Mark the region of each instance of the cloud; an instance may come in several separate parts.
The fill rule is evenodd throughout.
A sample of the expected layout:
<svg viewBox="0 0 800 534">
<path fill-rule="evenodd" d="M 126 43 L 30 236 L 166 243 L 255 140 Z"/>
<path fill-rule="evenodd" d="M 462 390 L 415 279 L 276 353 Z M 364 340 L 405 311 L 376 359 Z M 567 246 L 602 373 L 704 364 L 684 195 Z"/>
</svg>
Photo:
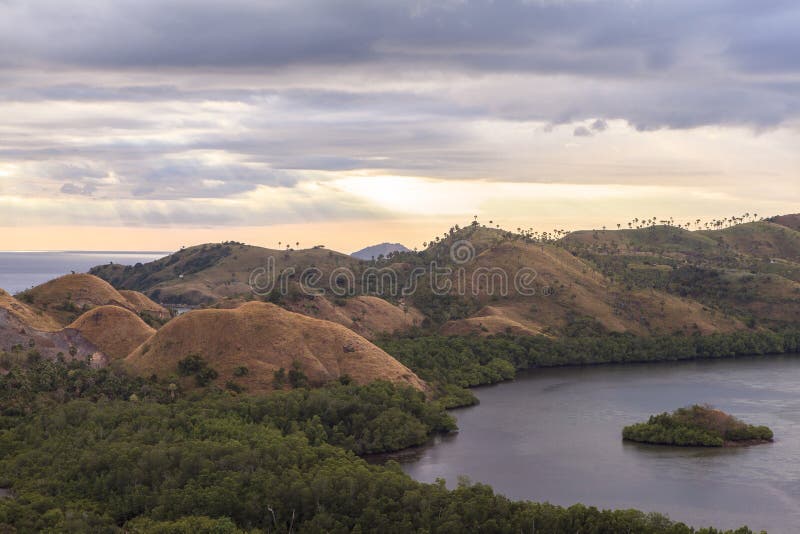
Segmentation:
<svg viewBox="0 0 800 534">
<path fill-rule="evenodd" d="M 706 0 L 599 1 L 587 0 L 480 0 L 397 2 L 282 0 L 118 0 L 0 0 L 0 98 L 4 114 L 0 130 L 0 159 L 17 170 L 3 179 L 3 192 L 30 198 L 52 195 L 93 196 L 93 200 L 167 203 L 152 213 L 154 220 L 193 220 L 192 203 L 234 199 L 266 189 L 287 198 L 318 195 L 303 185 L 335 180 L 345 174 L 410 176 L 444 180 L 585 182 L 638 180 L 643 183 L 720 173 L 714 138 L 722 135 L 735 149 L 740 166 L 764 170 L 763 146 L 748 155 L 740 147 L 757 145 L 748 136 L 754 132 L 796 130 L 800 117 L 799 5 L 794 1 Z M 651 140 L 669 138 L 669 132 L 705 130 L 711 133 L 691 136 L 707 153 L 680 159 Z M 798 164 L 783 147 L 796 146 L 797 138 L 780 139 L 774 174 L 784 176 Z M 559 152 L 574 137 L 591 137 L 580 156 Z M 325 202 L 299 202 L 308 217 L 326 213 Z M 636 169 L 614 155 L 638 146 Z M 229 215 L 209 219 L 226 225 Z"/>
<path fill-rule="evenodd" d="M 588 128 L 584 126 L 579 126 L 574 129 L 573 134 L 574 136 L 579 137 L 588 137 L 592 136 L 592 131 Z"/>
<path fill-rule="evenodd" d="M 88 184 L 81 186 L 71 183 L 65 183 L 60 189 L 61 193 L 69 195 L 74 195 L 91 196 L 95 192 L 96 188 L 93 184 Z"/>
</svg>

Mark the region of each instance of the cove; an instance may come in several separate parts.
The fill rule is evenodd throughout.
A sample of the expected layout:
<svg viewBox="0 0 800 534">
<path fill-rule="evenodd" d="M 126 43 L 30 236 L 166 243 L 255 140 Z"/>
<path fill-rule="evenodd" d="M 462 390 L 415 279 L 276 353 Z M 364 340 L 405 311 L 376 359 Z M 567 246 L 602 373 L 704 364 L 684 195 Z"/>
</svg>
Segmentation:
<svg viewBox="0 0 800 534">
<path fill-rule="evenodd" d="M 800 527 L 800 356 L 782 356 L 679 362 L 537 369 L 519 375 L 515 381 L 475 389 L 480 405 L 453 411 L 461 432 L 395 457 L 411 477 L 428 483 L 442 477 L 453 487 L 461 475 L 488 485 L 510 498 L 549 502 L 566 506 L 579 502 L 601 508 L 629 508 L 661 512 L 690 525 L 732 528 L 746 524 L 756 532 L 764 528 L 772 533 L 797 532 Z M 659 447 L 622 442 L 621 428 L 661 412 L 696 403 L 712 405 L 745 420 L 769 426 L 775 431 L 775 443 L 755 447 L 717 449 Z"/>
</svg>

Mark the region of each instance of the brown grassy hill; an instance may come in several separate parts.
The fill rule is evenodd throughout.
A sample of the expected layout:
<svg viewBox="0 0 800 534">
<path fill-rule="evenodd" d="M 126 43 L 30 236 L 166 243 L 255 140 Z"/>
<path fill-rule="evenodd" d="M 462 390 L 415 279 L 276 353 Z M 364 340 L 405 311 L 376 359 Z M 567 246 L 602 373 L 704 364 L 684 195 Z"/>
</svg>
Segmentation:
<svg viewBox="0 0 800 534">
<path fill-rule="evenodd" d="M 158 304 L 142 293 L 137 291 L 123 289 L 118 291 L 133 308 L 138 314 L 148 314 L 157 319 L 165 319 L 169 318 L 170 314 L 169 310 Z"/>
<path fill-rule="evenodd" d="M 445 335 L 479 335 L 484 336 L 500 334 L 525 335 L 537 335 L 543 333 L 541 325 L 535 324 L 531 317 L 519 316 L 518 310 L 511 307 L 504 307 L 486 306 L 474 316 L 466 319 L 448 321 L 441 327 L 440 332 Z"/>
<path fill-rule="evenodd" d="M 485 333 L 497 333 L 498 330 L 523 333 L 527 331 L 549 333 L 567 332 L 576 325 L 596 325 L 602 330 L 643 334 L 656 333 L 670 333 L 678 330 L 704 332 L 729 331 L 743 326 L 740 322 L 706 309 L 698 303 L 659 291 L 632 291 L 613 283 L 587 263 L 561 247 L 548 244 L 535 244 L 513 239 L 504 241 L 485 249 L 471 262 L 465 265 L 465 295 L 481 308 L 464 320 L 447 323 L 444 331 L 455 333 L 474 331 L 477 325 Z M 514 275 L 522 268 L 531 270 L 535 277 L 532 288 L 536 294 L 526 296 L 515 290 L 513 285 Z M 508 295 L 502 296 L 498 278 L 493 281 L 479 273 L 488 273 L 490 269 L 507 274 Z"/>
<path fill-rule="evenodd" d="M 770 222 L 781 225 L 787 227 L 796 231 L 800 231 L 800 214 L 791 214 L 787 215 L 777 216 L 769 219 Z"/>
<path fill-rule="evenodd" d="M 73 358 L 84 360 L 89 359 L 95 366 L 104 366 L 107 362 L 106 356 L 76 330 L 59 328 L 56 322 L 51 318 L 42 316 L 16 301 L 0 289 L 0 371 L 11 366 L 18 361 L 23 361 L 29 357 L 39 357 L 50 359 L 61 357 L 68 359 Z"/>
<path fill-rule="evenodd" d="M 562 240 L 562 244 L 571 252 L 581 255 L 589 254 L 612 256 L 624 255 L 675 261 L 725 269 L 764 270 L 762 262 L 773 260 L 792 263 L 795 269 L 800 261 L 800 232 L 791 227 L 796 216 L 784 216 L 766 221 L 745 223 L 718 230 L 691 231 L 673 226 L 657 226 L 631 230 L 602 230 L 573 232 Z M 784 220 L 786 225 L 771 221 Z M 774 268 L 779 274 L 782 269 Z"/>
<path fill-rule="evenodd" d="M 681 261 L 700 261 L 729 264 L 737 259 L 737 253 L 727 247 L 718 239 L 714 238 L 717 232 L 693 232 L 682 228 L 662 225 L 639 229 L 605 230 L 574 231 L 563 238 L 562 243 L 567 249 L 575 253 L 590 252 L 612 255 L 625 254 L 648 256 L 654 255 Z"/>
<path fill-rule="evenodd" d="M 762 221 L 753 223 L 741 224 L 721 230 L 712 232 L 699 232 L 716 240 L 726 246 L 742 254 L 762 259 L 780 258 L 785 260 L 794 261 L 800 261 L 800 232 L 789 227 L 771 222 Z"/>
<path fill-rule="evenodd" d="M 0 288 L 0 309 L 5 310 L 12 316 L 29 327 L 42 331 L 54 331 L 58 330 L 62 327 L 57 321 L 40 310 L 36 310 L 20 301 Z"/>
<path fill-rule="evenodd" d="M 413 327 L 421 325 L 425 317 L 419 310 L 407 305 L 396 305 L 375 296 L 361 296 L 331 301 L 325 297 L 317 296 L 312 298 L 307 298 L 285 305 L 289 310 L 309 316 L 338 323 L 369 339 L 374 339 L 381 334 L 393 334 L 407 331 Z"/>
<path fill-rule="evenodd" d="M 774 322 L 784 324 L 796 324 L 800 313 L 800 283 L 777 275 L 736 271 L 730 271 L 722 274 L 720 279 L 725 288 L 718 298 L 725 308 L 741 311 L 754 318 L 760 323 L 767 322 Z"/>
<path fill-rule="evenodd" d="M 156 331 L 145 323 L 141 318 L 129 310 L 115 305 L 107 305 L 94 308 L 82 315 L 67 327 L 79 332 L 85 338 L 95 345 L 100 350 L 113 360 L 123 359 L 141 344 L 154 335 Z"/>
<path fill-rule="evenodd" d="M 252 298 L 250 283 L 251 274 L 257 269 L 262 269 L 273 260 L 276 275 L 287 269 L 287 278 L 296 281 L 306 268 L 316 268 L 322 271 L 326 279 L 336 267 L 360 265 L 360 261 L 347 255 L 321 248 L 298 250 L 275 250 L 236 243 L 217 243 L 200 245 L 186 248 L 159 260 L 134 266 L 104 265 L 93 268 L 91 273 L 103 278 L 118 288 L 141 291 L 158 302 L 195 305 L 210 304 L 222 298 L 239 297 Z"/>
<path fill-rule="evenodd" d="M 744 223 L 720 231 L 690 231 L 681 227 L 662 225 L 636 229 L 573 232 L 557 242 L 541 243 L 529 236 L 473 224 L 438 235 L 422 252 L 404 252 L 382 262 L 365 262 L 325 249 L 279 251 L 233 243 L 193 246 L 151 263 L 134 266 L 104 265 L 92 270 L 118 287 L 142 291 L 161 302 L 210 305 L 223 299 L 235 303 L 266 298 L 252 293 L 249 284 L 251 273 L 274 258 L 276 274 L 287 268 L 289 294 L 270 300 L 296 312 L 341 324 L 366 337 L 407 330 L 415 326 L 440 328 L 449 333 L 541 332 L 550 335 L 569 335 L 577 328 L 645 334 L 682 332 L 723 332 L 759 323 L 759 313 L 771 322 L 786 322 L 794 312 L 795 282 L 800 282 L 800 234 L 787 226 L 793 219 L 784 217 L 785 226 L 774 222 Z M 444 297 L 423 286 L 400 307 L 396 292 L 383 300 L 364 296 L 377 293 L 360 276 L 373 267 L 395 270 L 402 285 L 416 268 L 426 269 L 434 260 L 438 265 L 466 268 L 465 287 Z M 509 287 L 509 295 L 492 295 L 487 288 L 488 280 L 472 282 L 476 270 L 504 269 L 512 285 L 515 272 L 524 267 L 536 271 L 536 295 L 521 295 Z M 356 281 L 355 298 L 333 299 L 328 283 L 335 268 L 351 268 Z M 327 299 L 309 297 L 297 290 L 305 268 L 319 268 L 323 286 L 328 288 Z M 468 240 L 476 257 L 462 265 L 451 255 L 451 244 Z M 756 283 L 745 278 L 750 273 L 757 277 Z M 751 291 L 756 284 L 761 293 Z"/>
<path fill-rule="evenodd" d="M 127 299 L 123 296 L 107 282 L 95 276 L 88 274 L 70 274 L 55 279 L 25 291 L 20 296 L 26 303 L 50 316 L 63 326 L 72 322 L 82 313 L 94 307 L 111 304 L 123 307 L 135 311 Z"/>
<path fill-rule="evenodd" d="M 222 386 L 231 381 L 251 392 L 267 392 L 273 389 L 274 372 L 281 368 L 289 370 L 297 364 L 312 384 L 322 384 L 348 374 L 357 383 L 384 380 L 407 384 L 423 391 L 427 387 L 414 373 L 367 340 L 341 325 L 297 314 L 268 303 L 249 302 L 236 309 L 211 309 L 192 311 L 173 319 L 123 361 L 126 368 L 139 375 L 167 377 L 178 373 L 178 362 L 191 355 L 199 355 L 220 375 L 214 382 Z M 188 388 L 194 383 L 189 377 L 181 379 Z"/>
</svg>

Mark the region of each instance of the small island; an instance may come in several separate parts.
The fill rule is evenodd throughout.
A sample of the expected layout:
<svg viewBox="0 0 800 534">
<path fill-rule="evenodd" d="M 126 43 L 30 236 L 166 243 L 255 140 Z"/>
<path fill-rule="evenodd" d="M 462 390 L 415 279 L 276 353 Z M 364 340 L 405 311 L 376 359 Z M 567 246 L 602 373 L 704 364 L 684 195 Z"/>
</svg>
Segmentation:
<svg viewBox="0 0 800 534">
<path fill-rule="evenodd" d="M 693 405 L 689 407 L 678 409 L 671 414 L 667 413 L 651 416 L 646 423 L 640 423 L 625 427 L 622 433 L 623 439 L 641 443 L 676 446 L 728 447 L 754 445 L 773 441 L 773 432 L 769 427 L 749 425 L 728 414 L 708 406 Z"/>
</svg>

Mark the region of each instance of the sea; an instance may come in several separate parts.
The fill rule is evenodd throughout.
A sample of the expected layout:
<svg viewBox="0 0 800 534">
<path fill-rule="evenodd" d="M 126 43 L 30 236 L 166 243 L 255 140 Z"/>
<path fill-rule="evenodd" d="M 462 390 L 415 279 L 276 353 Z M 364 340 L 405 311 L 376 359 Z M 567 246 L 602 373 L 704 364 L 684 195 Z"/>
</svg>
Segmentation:
<svg viewBox="0 0 800 534">
<path fill-rule="evenodd" d="M 156 251 L 0 251 L 0 287 L 9 293 L 15 294 L 47 281 L 66 274 L 88 272 L 92 267 L 112 262 L 116 264 L 131 265 L 138 263 L 146 263 L 166 256 L 170 252 Z"/>
</svg>

